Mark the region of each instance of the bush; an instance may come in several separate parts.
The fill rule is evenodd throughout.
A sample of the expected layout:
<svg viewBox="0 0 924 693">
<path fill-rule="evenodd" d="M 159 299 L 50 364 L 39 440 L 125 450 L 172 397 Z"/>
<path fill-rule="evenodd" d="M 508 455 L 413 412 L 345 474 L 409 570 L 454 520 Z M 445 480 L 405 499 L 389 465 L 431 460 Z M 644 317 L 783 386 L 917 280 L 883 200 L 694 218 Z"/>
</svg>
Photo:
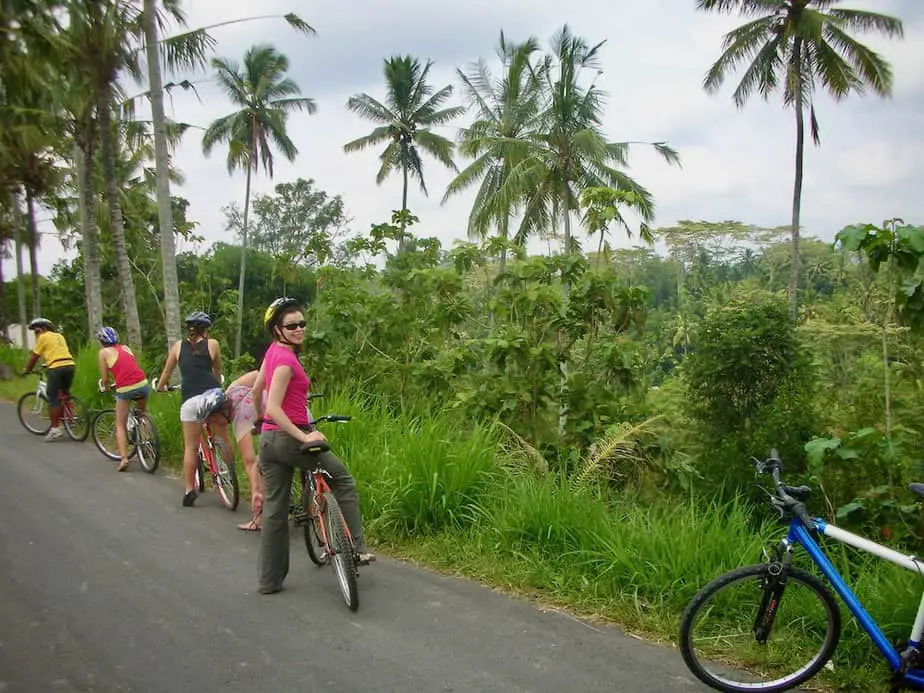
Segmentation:
<svg viewBox="0 0 924 693">
<path fill-rule="evenodd" d="M 777 448 L 785 460 L 802 465 L 804 444 L 815 434 L 813 407 L 814 377 L 809 357 L 799 342 L 783 301 L 771 294 L 757 293 L 710 310 L 695 335 L 695 349 L 681 365 L 689 389 L 692 412 L 701 427 L 701 455 L 698 469 L 713 486 L 717 480 L 729 481 L 726 488 L 733 493 L 752 479 L 752 470 L 747 462 L 750 456 L 765 457 L 771 448 Z"/>
</svg>

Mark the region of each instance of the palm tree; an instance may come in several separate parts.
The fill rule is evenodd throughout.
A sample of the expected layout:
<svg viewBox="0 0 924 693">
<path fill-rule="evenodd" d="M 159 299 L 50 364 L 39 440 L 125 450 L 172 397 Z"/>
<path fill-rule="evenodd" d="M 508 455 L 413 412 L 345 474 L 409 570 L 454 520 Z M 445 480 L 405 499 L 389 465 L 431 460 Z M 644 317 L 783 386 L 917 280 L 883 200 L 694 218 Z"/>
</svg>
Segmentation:
<svg viewBox="0 0 924 693">
<path fill-rule="evenodd" d="M 381 165 L 376 177 L 377 184 L 381 184 L 395 169 L 400 169 L 403 177 L 401 210 L 407 210 L 408 181 L 410 177 L 416 178 L 424 195 L 428 195 L 423 173 L 423 167 L 420 150 L 424 150 L 448 168 L 458 171 L 452 159 L 453 145 L 450 140 L 434 132 L 432 128 L 444 125 L 464 112 L 464 107 L 441 108 L 452 94 L 452 86 L 448 85 L 435 92 L 426 79 L 433 64 L 429 59 L 423 67 L 419 60 L 410 56 L 394 56 L 383 61 L 387 92 L 384 104 L 365 93 L 354 95 L 346 102 L 349 110 L 379 125 L 369 134 L 344 144 L 344 151 L 349 153 L 388 142 L 380 157 Z M 401 221 L 402 237 L 400 249 L 404 247 L 404 231 L 406 223 Z"/>
<path fill-rule="evenodd" d="M 305 110 L 310 114 L 316 111 L 314 99 L 297 96 L 301 93 L 297 84 L 286 75 L 289 67 L 289 59 L 269 44 L 252 46 L 245 54 L 242 68 L 236 62 L 218 58 L 212 60 L 212 65 L 216 70 L 218 83 L 239 110 L 215 120 L 205 132 L 202 142 L 203 151 L 207 157 L 218 142 L 228 142 L 227 168 L 230 174 L 240 167 L 247 167 L 242 234 L 241 266 L 239 279 L 237 321 L 234 354 L 236 359 L 240 354 L 243 314 L 244 285 L 246 269 L 247 229 L 252 175 L 261 165 L 269 177 L 273 177 L 273 161 L 271 141 L 290 162 L 299 152 L 285 130 L 289 112 Z"/>
<path fill-rule="evenodd" d="M 154 130 L 158 217 L 164 287 L 165 329 L 168 346 L 178 341 L 180 334 L 180 312 L 173 216 L 169 177 L 170 173 L 166 131 L 167 123 L 163 102 L 164 91 L 158 47 L 166 48 L 164 55 L 165 66 L 174 69 L 180 67 L 197 68 L 205 63 L 206 53 L 214 47 L 214 41 L 207 32 L 216 27 L 255 19 L 282 18 L 292 27 L 307 35 L 315 35 L 316 31 L 294 14 L 261 16 L 229 21 L 201 28 L 160 41 L 156 0 L 144 0 L 143 30 L 150 88 L 149 92 Z M 184 27 L 186 19 L 174 11 L 174 18 Z"/>
<path fill-rule="evenodd" d="M 508 240 L 510 222 L 515 210 L 513 204 L 499 195 L 513 167 L 523 156 L 525 149 L 522 143 L 538 129 L 542 103 L 541 76 L 530 60 L 539 49 L 538 40 L 532 37 L 522 43 L 509 43 L 502 31 L 496 50 L 504 71 L 502 78 L 494 79 L 486 62 L 481 58 L 466 72 L 458 68 L 457 73 L 463 84 L 466 100 L 476 114 L 474 123 L 459 132 L 459 152 L 474 160 L 448 185 L 443 202 L 481 181 L 469 216 L 468 235 L 470 239 L 484 239 L 491 225 L 496 226 L 502 240 Z M 506 252 L 505 247 L 500 254 L 500 273 L 504 271 Z"/>
<path fill-rule="evenodd" d="M 740 81 L 732 95 L 735 103 L 740 109 L 755 91 L 766 99 L 782 84 L 784 106 L 793 107 L 796 118 L 796 148 L 791 230 L 791 259 L 789 294 L 791 319 L 796 320 L 799 268 L 799 241 L 804 149 L 805 111 L 809 113 L 811 135 L 816 145 L 820 143 L 819 130 L 814 105 L 817 82 L 837 100 L 845 99 L 851 92 L 861 95 L 869 88 L 882 97 L 891 95 L 892 75 L 890 66 L 881 56 L 856 40 L 849 32 L 879 32 L 890 38 L 903 36 L 903 24 L 896 18 L 867 11 L 833 8 L 841 0 L 697 0 L 697 9 L 722 13 L 738 12 L 742 16 L 757 17 L 725 35 L 723 42 L 723 52 L 707 72 L 703 87 L 709 93 L 717 92 L 727 75 L 742 66 L 746 66 Z"/>
<path fill-rule="evenodd" d="M 142 344 L 142 333 L 131 266 L 125 239 L 124 224 L 115 172 L 115 164 L 118 154 L 120 120 L 115 110 L 119 93 L 118 78 L 125 72 L 138 80 L 140 73 L 137 52 L 132 50 L 130 38 L 137 36 L 141 29 L 138 9 L 126 2 L 104 2 L 100 0 L 71 0 L 68 4 L 68 24 L 63 45 L 72 63 L 71 71 L 78 70 L 84 74 L 89 87 L 85 97 L 88 102 L 82 108 L 92 108 L 96 120 L 101 163 L 104 176 L 104 194 L 108 204 L 109 227 L 114 247 L 122 313 L 125 317 L 128 340 L 134 344 Z M 88 169 L 82 178 L 83 184 L 90 184 L 92 159 L 84 155 L 84 166 Z M 89 147 L 90 133 L 84 133 L 84 146 Z M 78 104 L 81 100 L 78 94 L 73 97 Z M 89 210 L 93 201 L 87 199 Z"/>
<path fill-rule="evenodd" d="M 499 198 L 506 204 L 523 204 L 523 217 L 515 240 L 522 245 L 532 233 L 555 227 L 559 220 L 563 221 L 565 252 L 574 251 L 571 229 L 571 215 L 580 209 L 580 190 L 592 187 L 605 187 L 635 193 L 638 201 L 636 210 L 644 222 L 651 222 L 655 213 L 650 193 L 621 169 L 627 165 L 631 142 L 609 142 L 602 131 L 604 95 L 592 81 L 587 87 L 581 85 L 583 70 L 592 70 L 601 74 L 598 54 L 603 42 L 590 46 L 584 39 L 573 35 L 566 24 L 553 38 L 551 49 L 539 69 L 544 82 L 545 99 L 538 126 L 527 137 L 525 154 L 510 170 Z M 669 164 L 679 164 L 678 154 L 664 143 L 644 143 L 651 145 Z"/>
</svg>

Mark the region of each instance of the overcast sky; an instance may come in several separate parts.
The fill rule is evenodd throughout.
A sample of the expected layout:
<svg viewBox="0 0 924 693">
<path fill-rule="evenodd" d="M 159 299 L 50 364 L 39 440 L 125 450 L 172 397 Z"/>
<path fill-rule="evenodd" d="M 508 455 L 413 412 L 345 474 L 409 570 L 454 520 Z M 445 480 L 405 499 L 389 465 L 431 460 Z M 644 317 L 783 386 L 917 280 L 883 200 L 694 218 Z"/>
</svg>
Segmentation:
<svg viewBox="0 0 924 693">
<path fill-rule="evenodd" d="M 672 225 L 679 219 L 735 220 L 765 226 L 785 225 L 790 219 L 794 149 L 794 117 L 775 96 L 768 104 L 757 98 L 739 111 L 730 98 L 736 81 L 729 81 L 719 94 L 710 97 L 701 90 L 702 77 L 719 53 L 722 35 L 743 20 L 695 12 L 695 0 L 585 0 L 579 3 L 538 3 L 531 0 L 473 0 L 455 4 L 408 0 L 311 3 L 297 0 L 264 0 L 260 13 L 296 12 L 318 31 L 312 39 L 292 31 L 282 20 L 262 20 L 215 29 L 217 55 L 238 60 L 252 44 L 270 42 L 291 59 L 291 76 L 318 105 L 317 114 L 293 113 L 287 128 L 300 153 L 293 164 L 277 155 L 273 182 L 260 174 L 253 185 L 256 193 L 270 192 L 275 183 L 310 177 L 328 194 L 342 194 L 356 233 L 387 219 L 400 204 L 400 174 L 376 186 L 377 151 L 343 154 L 342 144 L 371 130 L 372 125 L 347 111 L 344 103 L 357 92 L 384 97 L 383 58 L 400 52 L 433 61 L 432 85 L 457 84 L 455 69 L 481 57 L 492 58 L 500 29 L 513 41 L 535 35 L 545 45 L 563 22 L 591 42 L 607 39 L 601 55 L 604 73 L 596 81 L 610 95 L 603 126 L 613 140 L 666 141 L 680 153 L 683 168 L 672 168 L 644 147 L 633 148 L 630 173 L 654 194 L 658 226 Z M 830 240 L 846 224 L 900 216 L 910 223 L 924 224 L 924 0 L 849 0 L 843 5 L 894 14 L 905 21 L 905 39 L 897 42 L 878 37 L 862 39 L 890 60 L 895 74 L 893 98 L 853 97 L 838 105 L 821 96 L 816 105 L 822 136 L 822 147 L 807 146 L 802 214 L 804 233 Z M 227 175 L 223 145 L 206 159 L 201 152 L 201 130 L 190 130 L 174 157 L 187 182 L 171 191 L 190 200 L 189 214 L 208 241 L 233 240 L 225 227 L 221 206 L 244 200 L 244 174 Z M 446 247 L 464 236 L 472 195 L 463 195 L 441 206 L 440 199 L 453 174 L 428 158 L 424 164 L 430 199 L 412 186 L 407 206 L 422 219 L 415 232 L 439 237 Z M 233 109 L 207 73 L 183 76 L 199 81 L 200 101 L 191 93 L 176 93 L 167 103 L 168 117 L 202 127 Z M 190 28 L 254 14 L 256 5 L 246 0 L 186 0 Z M 45 273 L 63 253 L 55 237 L 45 236 L 39 269 Z M 11 278 L 14 265 L 7 259 L 3 274 Z M 455 137 L 456 128 L 445 128 L 444 135 Z"/>
</svg>

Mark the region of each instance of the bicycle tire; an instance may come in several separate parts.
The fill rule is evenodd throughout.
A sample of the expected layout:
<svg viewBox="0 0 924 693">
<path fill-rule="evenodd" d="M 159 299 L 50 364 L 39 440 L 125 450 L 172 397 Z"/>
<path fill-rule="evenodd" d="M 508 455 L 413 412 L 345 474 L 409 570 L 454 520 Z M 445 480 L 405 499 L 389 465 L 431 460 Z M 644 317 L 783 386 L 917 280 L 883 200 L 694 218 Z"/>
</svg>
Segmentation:
<svg viewBox="0 0 924 693">
<path fill-rule="evenodd" d="M 236 510 L 239 504 L 240 496 L 239 482 L 237 476 L 233 456 L 223 440 L 216 437 L 213 441 L 213 454 L 218 473 L 213 475 L 213 480 L 220 499 L 225 507 L 232 512 Z"/>
<path fill-rule="evenodd" d="M 351 611 L 357 611 L 359 603 L 356 559 L 353 546 L 346 529 L 346 524 L 338 503 L 332 493 L 328 492 L 322 495 L 324 518 L 327 530 L 327 536 L 332 555 L 330 561 L 337 577 L 340 590 L 346 604 Z"/>
<path fill-rule="evenodd" d="M 685 663 L 692 673 L 701 681 L 712 688 L 730 693 L 761 691 L 784 691 L 796 687 L 815 676 L 825 665 L 833 654 L 838 644 L 841 630 L 840 612 L 836 600 L 827 587 L 817 576 L 791 565 L 788 570 L 787 589 L 792 582 L 800 583 L 819 599 L 825 609 L 827 618 L 825 636 L 821 647 L 809 662 L 792 673 L 769 681 L 765 684 L 737 682 L 709 670 L 707 658 L 702 660 L 692 641 L 692 630 L 697 622 L 696 618 L 704 608 L 708 607 L 714 597 L 727 588 L 745 580 L 770 576 L 769 564 L 757 564 L 736 569 L 717 577 L 701 589 L 689 603 L 681 619 L 679 635 L 679 645 Z M 726 666 L 730 671 L 728 675 L 739 673 Z"/>
<path fill-rule="evenodd" d="M 147 412 L 135 416 L 136 422 L 134 431 L 135 451 L 142 469 L 151 474 L 157 470 L 160 460 L 159 434 L 152 417 Z"/>
<path fill-rule="evenodd" d="M 329 563 L 329 553 L 323 539 L 321 520 L 323 516 L 323 509 L 317 507 L 313 500 L 311 490 L 307 483 L 304 483 L 302 494 L 304 501 L 304 510 L 306 518 L 303 525 L 303 530 L 305 545 L 311 561 L 321 568 Z"/>
<path fill-rule="evenodd" d="M 41 398 L 38 408 L 43 409 L 46 417 L 44 421 L 45 426 L 41 427 L 30 425 L 26 417 L 36 413 L 36 392 L 27 392 L 21 396 L 17 404 L 17 412 L 20 422 L 26 430 L 35 435 L 43 435 L 47 434 L 51 426 L 50 418 L 48 418 L 48 409 L 47 400 Z M 24 405 L 28 405 L 25 409 L 26 413 L 24 415 Z"/>
<path fill-rule="evenodd" d="M 91 421 L 90 422 L 87 408 L 79 398 L 70 396 L 69 401 L 72 414 L 72 417 L 64 416 L 62 422 L 67 433 L 75 442 L 85 442 L 90 433 Z"/>
<path fill-rule="evenodd" d="M 117 462 L 121 459 L 118 449 L 115 434 L 115 409 L 105 409 L 98 412 L 94 418 L 91 427 L 91 436 L 96 447 L 104 456 Z M 129 460 L 135 453 L 135 443 L 129 438 L 127 450 Z M 111 436 L 107 435 L 111 432 Z"/>
</svg>

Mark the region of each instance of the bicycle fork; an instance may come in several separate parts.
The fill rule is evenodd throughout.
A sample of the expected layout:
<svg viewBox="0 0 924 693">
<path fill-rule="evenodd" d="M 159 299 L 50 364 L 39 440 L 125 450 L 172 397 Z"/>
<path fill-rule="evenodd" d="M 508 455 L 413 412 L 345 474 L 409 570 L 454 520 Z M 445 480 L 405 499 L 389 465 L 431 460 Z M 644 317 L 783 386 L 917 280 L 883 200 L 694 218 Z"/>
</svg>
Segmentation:
<svg viewBox="0 0 924 693">
<path fill-rule="evenodd" d="M 765 554 L 768 561 L 768 576 L 762 585 L 763 595 L 760 606 L 756 615 L 753 630 L 755 640 L 762 645 L 766 643 L 769 638 L 776 615 L 785 590 L 788 579 L 788 570 L 792 561 L 792 547 L 785 539 L 777 549 L 772 560 Z"/>
</svg>

